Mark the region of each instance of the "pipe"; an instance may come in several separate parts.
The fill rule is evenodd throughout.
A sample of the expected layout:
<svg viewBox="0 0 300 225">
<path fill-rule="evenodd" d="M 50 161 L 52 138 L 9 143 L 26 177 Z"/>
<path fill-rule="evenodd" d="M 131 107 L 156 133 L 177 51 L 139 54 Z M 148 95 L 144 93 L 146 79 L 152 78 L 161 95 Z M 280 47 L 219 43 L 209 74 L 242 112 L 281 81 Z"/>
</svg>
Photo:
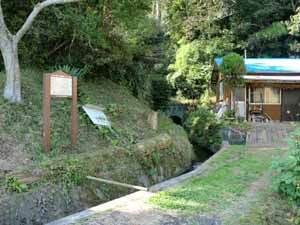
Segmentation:
<svg viewBox="0 0 300 225">
<path fill-rule="evenodd" d="M 87 179 L 96 181 L 105 183 L 119 186 L 133 189 L 144 191 L 148 191 L 148 188 L 143 187 L 139 186 L 132 185 L 118 182 L 104 179 L 100 178 L 93 177 L 91 176 L 87 176 Z"/>
</svg>

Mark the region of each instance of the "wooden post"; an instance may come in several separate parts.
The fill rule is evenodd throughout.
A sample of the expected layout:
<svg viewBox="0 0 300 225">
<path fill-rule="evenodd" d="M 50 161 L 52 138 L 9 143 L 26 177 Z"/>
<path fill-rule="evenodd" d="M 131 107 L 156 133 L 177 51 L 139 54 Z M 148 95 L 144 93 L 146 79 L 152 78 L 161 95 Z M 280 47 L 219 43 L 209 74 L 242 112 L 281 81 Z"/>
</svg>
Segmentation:
<svg viewBox="0 0 300 225">
<path fill-rule="evenodd" d="M 43 145 L 46 152 L 50 152 L 50 111 L 51 97 L 62 98 L 72 98 L 71 109 L 71 121 L 70 132 L 71 146 L 74 147 L 77 143 L 77 131 L 78 127 L 77 114 L 77 77 L 72 77 L 72 76 L 61 71 L 56 72 L 51 74 L 45 74 L 43 78 Z"/>
<path fill-rule="evenodd" d="M 50 102 L 51 98 L 50 93 L 51 84 L 50 80 L 50 76 L 49 74 L 45 74 L 43 78 L 43 143 L 45 151 L 48 152 L 50 151 Z"/>
<path fill-rule="evenodd" d="M 77 132 L 78 128 L 77 111 L 77 77 L 72 77 L 72 95 L 71 112 L 71 144 L 73 148 L 76 145 L 77 141 Z"/>
</svg>

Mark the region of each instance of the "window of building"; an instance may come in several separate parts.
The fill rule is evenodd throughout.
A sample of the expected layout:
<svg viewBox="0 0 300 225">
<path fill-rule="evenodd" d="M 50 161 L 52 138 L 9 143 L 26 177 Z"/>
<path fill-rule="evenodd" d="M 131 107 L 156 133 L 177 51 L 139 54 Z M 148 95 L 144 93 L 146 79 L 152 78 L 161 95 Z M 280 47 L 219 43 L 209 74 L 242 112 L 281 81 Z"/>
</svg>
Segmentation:
<svg viewBox="0 0 300 225">
<path fill-rule="evenodd" d="M 265 87 L 265 91 L 264 102 L 268 104 L 280 104 L 280 90 L 279 88 Z"/>
<path fill-rule="evenodd" d="M 256 104 L 260 104 L 264 103 L 264 89 L 262 88 L 251 88 L 250 91 L 250 102 Z"/>
<path fill-rule="evenodd" d="M 234 96 L 234 100 L 237 101 L 245 101 L 245 88 L 234 88 L 233 92 Z"/>
<path fill-rule="evenodd" d="M 269 87 L 266 87 L 262 88 L 251 88 L 250 91 L 250 103 L 255 104 L 279 104 L 281 103 L 280 96 L 281 98 L 280 92 L 280 88 Z"/>
</svg>

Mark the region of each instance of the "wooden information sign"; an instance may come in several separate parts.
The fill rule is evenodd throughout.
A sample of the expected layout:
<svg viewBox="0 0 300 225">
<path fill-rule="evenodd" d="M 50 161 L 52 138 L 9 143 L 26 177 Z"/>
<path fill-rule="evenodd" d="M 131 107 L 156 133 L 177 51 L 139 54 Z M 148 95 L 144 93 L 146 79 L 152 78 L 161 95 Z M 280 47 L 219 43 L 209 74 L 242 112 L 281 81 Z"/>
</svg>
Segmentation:
<svg viewBox="0 0 300 225">
<path fill-rule="evenodd" d="M 51 97 L 56 97 L 61 98 L 66 97 L 72 99 L 71 108 L 71 125 L 70 129 L 71 135 L 71 144 L 74 148 L 77 142 L 77 131 L 78 127 L 77 120 L 77 77 L 74 77 L 61 71 L 59 71 L 49 74 L 45 74 L 43 78 L 43 143 L 45 151 L 49 153 L 50 147 L 50 109 Z"/>
<path fill-rule="evenodd" d="M 51 96 L 60 97 L 72 97 L 72 76 L 68 77 L 55 74 L 51 76 L 50 81 L 51 92 Z"/>
</svg>

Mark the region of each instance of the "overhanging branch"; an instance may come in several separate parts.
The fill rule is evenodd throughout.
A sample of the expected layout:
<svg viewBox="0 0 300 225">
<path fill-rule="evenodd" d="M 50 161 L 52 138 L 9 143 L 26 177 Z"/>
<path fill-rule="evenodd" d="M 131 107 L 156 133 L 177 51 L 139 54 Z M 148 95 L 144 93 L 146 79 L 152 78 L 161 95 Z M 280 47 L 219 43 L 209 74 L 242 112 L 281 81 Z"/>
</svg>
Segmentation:
<svg viewBox="0 0 300 225">
<path fill-rule="evenodd" d="M 0 31 L 2 34 L 5 29 L 5 23 L 3 13 L 1 2 L 1 0 L 0 1 Z"/>
<path fill-rule="evenodd" d="M 26 33 L 30 28 L 32 25 L 35 19 L 42 10 L 47 7 L 52 5 L 70 3 L 74 2 L 78 2 L 81 0 L 47 0 L 42 2 L 41 2 L 36 5 L 31 13 L 28 17 L 23 25 L 17 33 L 15 37 L 16 42 L 19 42 Z M 0 0 L 0 4 L 1 2 L 1 0 Z"/>
<path fill-rule="evenodd" d="M 1 42 L 4 40 L 8 39 L 11 34 L 8 29 L 5 22 L 4 17 L 3 11 L 2 9 L 1 0 L 0 1 L 0 41 Z M 0 45 L 2 44 L 0 43 Z"/>
</svg>

